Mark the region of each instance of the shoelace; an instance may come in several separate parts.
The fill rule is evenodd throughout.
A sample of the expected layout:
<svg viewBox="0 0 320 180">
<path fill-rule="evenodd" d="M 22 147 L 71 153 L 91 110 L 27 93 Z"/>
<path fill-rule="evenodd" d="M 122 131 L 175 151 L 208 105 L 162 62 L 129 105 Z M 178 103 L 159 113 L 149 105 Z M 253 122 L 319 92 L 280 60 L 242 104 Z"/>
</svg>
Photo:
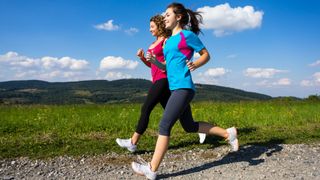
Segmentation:
<svg viewBox="0 0 320 180">
<path fill-rule="evenodd" d="M 137 157 L 137 162 L 142 165 L 147 165 L 148 167 L 148 162 L 147 162 L 142 158 L 141 157 L 139 154 Z"/>
</svg>

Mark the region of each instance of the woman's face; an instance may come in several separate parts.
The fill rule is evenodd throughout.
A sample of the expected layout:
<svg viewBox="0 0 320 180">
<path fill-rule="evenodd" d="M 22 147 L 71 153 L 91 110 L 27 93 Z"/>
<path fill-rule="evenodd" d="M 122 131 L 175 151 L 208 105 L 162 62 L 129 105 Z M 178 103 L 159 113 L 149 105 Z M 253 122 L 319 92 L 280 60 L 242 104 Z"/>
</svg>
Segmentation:
<svg viewBox="0 0 320 180">
<path fill-rule="evenodd" d="M 157 36 L 158 34 L 158 28 L 156 24 L 152 21 L 150 23 L 150 29 L 149 29 L 151 34 L 153 35 L 151 36 Z"/>
<path fill-rule="evenodd" d="M 177 15 L 173 12 L 173 8 L 168 8 L 165 13 L 165 19 L 164 17 L 165 23 L 166 30 L 167 29 L 173 30 L 173 28 L 177 25 L 178 21 L 178 16 L 175 16 Z"/>
</svg>

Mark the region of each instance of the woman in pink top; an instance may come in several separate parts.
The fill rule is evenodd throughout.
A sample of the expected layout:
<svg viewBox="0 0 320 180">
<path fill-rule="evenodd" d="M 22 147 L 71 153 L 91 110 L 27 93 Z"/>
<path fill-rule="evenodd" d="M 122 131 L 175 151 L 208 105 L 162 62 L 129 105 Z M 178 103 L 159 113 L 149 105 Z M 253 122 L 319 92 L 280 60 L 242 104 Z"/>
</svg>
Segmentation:
<svg viewBox="0 0 320 180">
<path fill-rule="evenodd" d="M 160 69 L 155 65 L 147 61 L 144 55 L 144 51 L 142 49 L 138 49 L 137 55 L 142 61 L 145 65 L 151 68 L 152 81 L 152 85 L 149 90 L 147 97 L 141 109 L 140 118 L 135 131 L 130 139 L 121 139 L 117 138 L 116 141 L 120 147 L 126 148 L 132 152 L 136 151 L 138 142 L 141 136 L 145 131 L 148 125 L 149 121 L 149 117 L 151 112 L 159 101 L 163 108 L 165 108 L 167 102 L 170 96 L 170 92 L 168 84 L 167 76 L 165 71 Z M 155 15 L 150 20 L 150 31 L 152 35 L 156 37 L 156 41 L 151 44 L 147 52 L 154 54 L 159 62 L 163 62 L 164 60 L 163 48 L 163 44 L 165 40 L 171 33 L 171 31 L 165 29 L 164 17 L 160 15 Z"/>
</svg>

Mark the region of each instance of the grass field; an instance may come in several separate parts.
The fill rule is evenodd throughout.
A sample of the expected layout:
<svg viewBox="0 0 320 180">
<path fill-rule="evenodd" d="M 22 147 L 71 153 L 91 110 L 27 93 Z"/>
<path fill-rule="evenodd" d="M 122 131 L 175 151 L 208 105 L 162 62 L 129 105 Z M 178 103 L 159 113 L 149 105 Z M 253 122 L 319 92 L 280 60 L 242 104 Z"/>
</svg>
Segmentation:
<svg viewBox="0 0 320 180">
<path fill-rule="evenodd" d="M 140 112 L 140 108 L 141 104 L 111 104 L 109 105 L 74 105 L 52 106 L 39 105 L 25 106 L 0 106 L 0 158 L 6 158 L 24 156 L 36 158 L 42 158 L 60 155 L 69 155 L 74 156 L 81 155 L 100 154 L 110 152 L 124 153 L 126 151 L 116 146 L 115 139 L 118 137 L 125 138 L 129 138 L 134 131 Z M 240 145 L 251 144 L 290 143 L 311 143 L 320 141 L 320 103 L 305 102 L 301 101 L 285 102 L 270 102 L 211 103 L 213 102 L 192 103 L 192 107 L 193 115 L 196 120 L 211 122 L 225 128 L 235 125 L 238 129 Z M 199 145 L 197 134 L 188 134 L 184 132 L 179 123 L 176 123 L 172 131 L 172 137 L 169 149 L 182 148 L 190 149 L 195 147 L 210 148 L 226 144 L 221 138 L 209 137 L 203 145 Z M 156 140 L 158 129 L 158 124 L 163 111 L 158 105 L 152 113 L 148 129 L 139 144 L 139 149 L 147 151 L 153 151 Z"/>
</svg>

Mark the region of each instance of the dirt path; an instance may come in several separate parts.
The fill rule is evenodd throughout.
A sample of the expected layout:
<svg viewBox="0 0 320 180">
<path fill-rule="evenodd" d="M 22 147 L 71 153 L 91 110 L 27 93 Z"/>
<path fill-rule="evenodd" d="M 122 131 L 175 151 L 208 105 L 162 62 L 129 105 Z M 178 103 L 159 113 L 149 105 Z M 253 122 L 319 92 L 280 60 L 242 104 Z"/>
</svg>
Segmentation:
<svg viewBox="0 0 320 180">
<path fill-rule="evenodd" d="M 228 146 L 222 146 L 217 148 L 205 150 L 197 149 L 187 151 L 177 150 L 169 150 L 159 170 L 158 177 L 160 179 L 247 179 L 320 179 L 320 143 L 311 145 L 304 145 L 300 144 L 292 145 L 249 146 L 244 146 L 236 153 L 229 153 Z M 0 179 L 146 179 L 135 174 L 131 170 L 130 163 L 137 158 L 138 154 L 116 154 L 112 153 L 104 155 L 74 158 L 68 157 L 58 157 L 46 160 L 32 160 L 28 158 L 21 158 L 0 160 Z M 150 160 L 152 153 L 147 153 L 138 155 L 145 159 Z"/>
</svg>

